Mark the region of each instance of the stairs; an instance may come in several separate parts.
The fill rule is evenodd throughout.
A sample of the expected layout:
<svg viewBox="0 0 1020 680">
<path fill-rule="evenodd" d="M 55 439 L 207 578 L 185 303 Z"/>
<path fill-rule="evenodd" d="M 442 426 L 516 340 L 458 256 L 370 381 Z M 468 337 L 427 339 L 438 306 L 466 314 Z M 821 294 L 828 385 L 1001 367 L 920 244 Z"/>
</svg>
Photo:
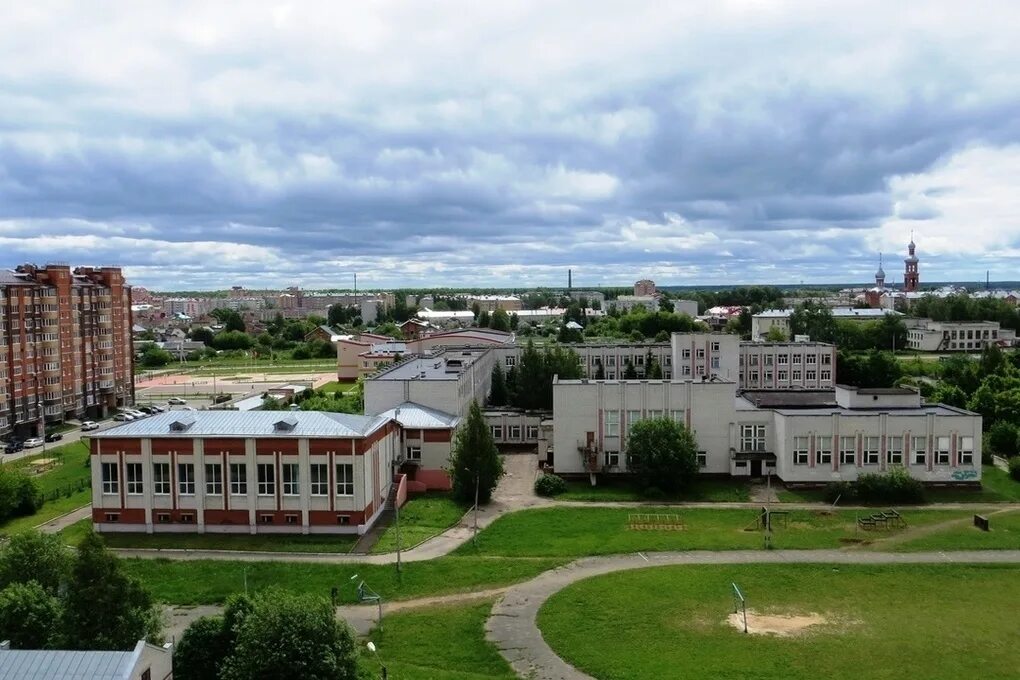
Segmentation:
<svg viewBox="0 0 1020 680">
<path fill-rule="evenodd" d="M 366 554 L 370 552 L 386 529 L 394 523 L 394 510 L 398 488 L 397 484 L 393 483 L 385 500 L 383 510 L 369 530 L 361 536 L 351 550 L 352 553 Z"/>
</svg>

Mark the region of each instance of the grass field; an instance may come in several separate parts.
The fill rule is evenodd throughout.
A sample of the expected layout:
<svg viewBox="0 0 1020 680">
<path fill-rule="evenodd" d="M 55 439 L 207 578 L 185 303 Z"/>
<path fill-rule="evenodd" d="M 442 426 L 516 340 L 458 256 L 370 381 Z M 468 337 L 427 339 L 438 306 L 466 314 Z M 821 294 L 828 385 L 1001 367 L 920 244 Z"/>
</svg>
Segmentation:
<svg viewBox="0 0 1020 680">
<path fill-rule="evenodd" d="M 703 502 L 743 502 L 749 500 L 749 483 L 738 480 L 712 479 L 702 479 L 697 481 L 683 493 L 674 498 L 656 500 L 694 501 Z M 567 482 L 567 491 L 556 497 L 561 500 L 582 501 L 643 501 L 648 500 L 630 485 L 622 482 L 601 482 L 593 488 L 588 481 L 572 480 Z"/>
<path fill-rule="evenodd" d="M 448 493 L 432 493 L 412 497 L 400 510 L 401 548 L 406 549 L 418 544 L 438 534 L 458 522 L 464 515 L 467 509 L 453 501 Z M 396 528 L 391 525 L 384 532 L 372 550 L 375 554 L 396 551 Z"/>
<path fill-rule="evenodd" d="M 87 464 L 89 460 L 89 450 L 85 443 L 80 441 L 52 448 L 45 451 L 4 465 L 13 469 L 28 470 L 32 461 L 44 458 L 58 458 L 61 462 L 49 471 L 32 476 L 46 500 L 41 508 L 32 515 L 12 519 L 0 525 L 0 534 L 9 535 L 29 529 L 89 504 L 91 500 L 91 471 Z"/>
<path fill-rule="evenodd" d="M 970 516 L 964 521 L 941 530 L 898 542 L 892 542 L 888 549 L 899 551 L 966 550 L 989 549 L 1005 549 L 1020 550 L 1020 509 L 997 514 L 986 513 L 990 522 L 990 531 L 986 532 L 975 527 Z"/>
<path fill-rule="evenodd" d="M 925 492 L 927 503 L 977 503 L 1020 502 L 1020 483 L 1010 478 L 1007 472 L 986 464 L 982 468 L 982 487 L 976 490 L 944 488 L 928 488 Z M 824 489 L 819 488 L 795 489 L 780 491 L 777 496 L 781 502 L 826 502 Z"/>
<path fill-rule="evenodd" d="M 755 565 L 664 567 L 617 573 L 576 583 L 553 595 L 540 611 L 538 619 L 545 639 L 568 662 L 603 680 L 659 678 L 754 678 L 758 680 L 855 680 L 863 678 L 994 679 L 1016 678 L 1020 660 L 1016 642 L 1020 637 L 1020 622 L 1015 615 L 1020 595 L 1020 568 L 1013 565 L 948 565 L 870 566 L 848 565 Z M 735 581 L 744 592 L 749 610 L 774 615 L 818 613 L 829 620 L 790 636 L 747 635 L 725 622 L 732 609 L 731 584 Z"/>
<path fill-rule="evenodd" d="M 334 553 L 348 553 L 356 541 L 357 536 L 335 535 L 297 535 L 275 534 L 250 535 L 173 533 L 152 534 L 138 533 L 108 533 L 103 535 L 106 544 L 112 548 L 260 551 L 281 552 Z M 75 544 L 90 528 L 91 520 L 85 519 L 62 531 L 68 543 Z"/>
<path fill-rule="evenodd" d="M 492 607 L 492 599 L 464 604 L 432 607 L 396 612 L 386 615 L 383 631 L 373 631 L 369 637 L 378 648 L 377 656 L 363 649 L 361 667 L 373 678 L 381 676 L 381 662 L 385 664 L 390 677 L 411 680 L 508 680 L 516 676 L 494 647 L 484 639 L 484 623 Z"/>
<path fill-rule="evenodd" d="M 354 603 L 356 599 L 355 586 L 350 579 L 356 573 L 387 600 L 411 599 L 425 596 L 482 590 L 527 580 L 544 571 L 566 563 L 563 559 L 495 559 L 467 557 L 445 557 L 423 562 L 405 563 L 399 576 L 393 565 L 346 564 L 338 565 L 298 562 L 256 562 L 208 560 L 180 561 L 161 559 L 124 559 L 122 563 L 127 572 L 140 579 L 158 601 L 176 604 L 220 604 L 231 594 L 244 591 L 246 574 L 248 587 L 255 590 L 273 585 L 298 593 L 313 593 L 328 597 L 333 587 L 339 588 L 339 602 Z"/>
<path fill-rule="evenodd" d="M 477 550 L 470 542 L 460 547 L 455 554 L 470 555 L 476 554 L 512 557 L 570 557 L 643 551 L 757 549 L 764 548 L 763 531 L 744 529 L 755 525 L 756 510 L 658 508 L 642 506 L 641 513 L 680 514 L 686 525 L 686 530 L 631 530 L 629 518 L 635 509 L 592 507 L 556 507 L 521 511 L 503 516 L 479 533 Z M 784 522 L 779 516 L 774 521 L 773 547 L 797 549 L 836 548 L 859 541 L 869 542 L 897 532 L 893 530 L 857 531 L 855 511 L 840 511 L 830 515 L 811 510 L 793 510 Z M 967 510 L 925 510 L 904 510 L 904 518 L 910 527 L 918 527 L 971 516 Z"/>
<path fill-rule="evenodd" d="M 318 392 L 333 393 L 337 391 L 347 391 L 351 389 L 355 386 L 355 382 L 351 381 L 339 382 L 341 381 L 330 381 L 315 389 Z"/>
</svg>

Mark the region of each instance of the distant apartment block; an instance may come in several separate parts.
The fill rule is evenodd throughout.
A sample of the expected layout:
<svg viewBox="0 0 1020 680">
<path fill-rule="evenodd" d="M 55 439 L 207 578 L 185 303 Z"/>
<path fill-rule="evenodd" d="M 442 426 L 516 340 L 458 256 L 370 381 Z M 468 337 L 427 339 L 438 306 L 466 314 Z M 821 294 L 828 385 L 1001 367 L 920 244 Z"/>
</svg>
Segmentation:
<svg viewBox="0 0 1020 680">
<path fill-rule="evenodd" d="M 0 271 L 0 433 L 42 434 L 45 423 L 57 423 L 69 418 L 101 417 L 117 407 L 133 403 L 131 291 L 119 268 L 70 267 L 66 265 L 37 266 L 25 264 L 12 271 Z"/>
<path fill-rule="evenodd" d="M 772 328 L 777 328 L 790 338 L 790 318 L 795 310 L 791 308 L 765 310 L 752 316 L 751 340 L 759 340 L 764 338 Z M 905 316 L 900 312 L 878 308 L 863 308 L 835 307 L 830 310 L 833 318 L 837 320 L 866 321 L 881 320 L 887 313 L 899 317 Z"/>
<path fill-rule="evenodd" d="M 497 310 L 503 310 L 509 312 L 514 312 L 522 309 L 523 305 L 521 299 L 516 296 L 492 295 L 467 296 L 467 302 L 469 309 L 477 305 L 480 311 L 493 312 Z"/>
<path fill-rule="evenodd" d="M 908 329 L 908 347 L 915 350 L 944 352 L 959 351 L 980 351 L 989 345 L 1010 346 L 1016 342 L 1016 332 L 1011 329 L 1002 329 L 998 322 L 988 321 L 945 322 L 928 319 L 909 319 L 907 323 Z"/>
<path fill-rule="evenodd" d="M 657 290 L 654 281 L 645 279 L 635 282 L 633 295 L 636 297 L 651 297 L 657 295 Z"/>
</svg>

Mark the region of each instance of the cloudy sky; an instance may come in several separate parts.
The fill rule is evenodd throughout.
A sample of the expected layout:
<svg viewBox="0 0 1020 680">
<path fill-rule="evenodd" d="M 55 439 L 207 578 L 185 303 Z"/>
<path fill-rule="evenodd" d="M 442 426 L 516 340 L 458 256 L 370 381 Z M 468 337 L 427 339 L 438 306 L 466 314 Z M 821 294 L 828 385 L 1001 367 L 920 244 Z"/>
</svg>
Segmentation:
<svg viewBox="0 0 1020 680">
<path fill-rule="evenodd" d="M 866 281 L 883 250 L 890 279 L 901 283 L 904 246 L 915 233 L 923 280 L 1020 279 L 1020 194 L 1020 11 L 1014 2 L 797 2 L 742 0 L 697 3 L 564 1 L 464 2 L 244 2 L 133 2 L 109 3 L 32 1 L 6 6 L 0 30 L 0 265 L 53 261 L 124 266 L 132 282 L 156 289 L 348 285 L 355 271 L 362 286 L 562 285 L 572 267 L 576 286 L 625 284 L 647 276 L 662 284 Z"/>
</svg>

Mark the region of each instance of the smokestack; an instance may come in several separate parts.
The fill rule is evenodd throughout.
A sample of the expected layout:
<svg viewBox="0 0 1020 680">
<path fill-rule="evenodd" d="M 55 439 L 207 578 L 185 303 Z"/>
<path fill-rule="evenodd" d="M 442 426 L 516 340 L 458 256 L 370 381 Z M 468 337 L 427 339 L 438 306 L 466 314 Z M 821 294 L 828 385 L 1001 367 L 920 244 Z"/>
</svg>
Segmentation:
<svg viewBox="0 0 1020 680">
<path fill-rule="evenodd" d="M 358 274 L 354 273 L 354 296 L 355 302 L 356 304 L 358 300 L 357 295 L 357 275 Z"/>
<path fill-rule="evenodd" d="M 986 290 L 990 290 L 990 270 L 986 270 Z"/>
<path fill-rule="evenodd" d="M 572 270 L 568 268 L 568 295 L 572 290 Z"/>
</svg>

